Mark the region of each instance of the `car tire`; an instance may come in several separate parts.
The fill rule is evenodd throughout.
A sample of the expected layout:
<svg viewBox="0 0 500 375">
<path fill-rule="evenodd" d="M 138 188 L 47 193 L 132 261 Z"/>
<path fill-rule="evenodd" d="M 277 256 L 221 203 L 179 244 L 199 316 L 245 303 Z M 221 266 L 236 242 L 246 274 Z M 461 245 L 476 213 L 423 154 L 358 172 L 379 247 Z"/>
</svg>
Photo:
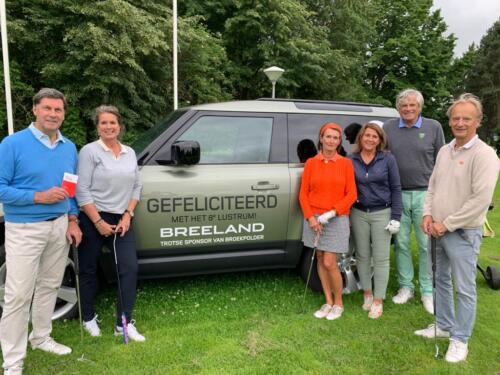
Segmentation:
<svg viewBox="0 0 500 375">
<path fill-rule="evenodd" d="M 52 316 L 52 320 L 65 319 L 71 319 L 76 317 L 78 312 L 76 286 L 76 278 L 73 260 L 68 257 L 67 263 L 61 286 L 59 290 L 55 308 Z M 0 316 L 2 315 L 4 303 L 5 283 L 6 274 L 5 253 L 5 247 L 3 243 L 0 247 Z"/>
<path fill-rule="evenodd" d="M 351 294 L 361 289 L 358 273 L 357 272 L 356 261 L 353 250 L 352 248 L 348 253 L 339 255 L 338 263 L 343 282 L 343 294 Z M 302 279 L 306 282 L 308 275 L 312 257 L 313 249 L 304 246 L 301 262 L 299 266 L 299 272 Z M 315 256 L 310 279 L 308 287 L 315 292 L 322 292 L 322 288 L 317 269 L 316 257 Z"/>
</svg>

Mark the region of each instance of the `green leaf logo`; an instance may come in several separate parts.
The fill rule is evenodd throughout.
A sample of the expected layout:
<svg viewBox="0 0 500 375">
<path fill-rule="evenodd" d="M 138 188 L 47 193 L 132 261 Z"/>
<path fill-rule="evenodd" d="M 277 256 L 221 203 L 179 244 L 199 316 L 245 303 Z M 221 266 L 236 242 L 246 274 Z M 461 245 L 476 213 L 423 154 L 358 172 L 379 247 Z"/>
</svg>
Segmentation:
<svg viewBox="0 0 500 375">
<path fill-rule="evenodd" d="M 422 139 L 425 137 L 425 133 L 419 133 L 419 138 Z"/>
</svg>

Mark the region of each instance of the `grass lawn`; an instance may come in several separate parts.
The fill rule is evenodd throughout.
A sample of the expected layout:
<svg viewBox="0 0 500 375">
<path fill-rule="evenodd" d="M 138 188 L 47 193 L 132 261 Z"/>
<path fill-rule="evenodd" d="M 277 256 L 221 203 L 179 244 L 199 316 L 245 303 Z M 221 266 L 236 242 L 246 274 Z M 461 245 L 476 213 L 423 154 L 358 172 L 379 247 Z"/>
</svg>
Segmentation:
<svg viewBox="0 0 500 375">
<path fill-rule="evenodd" d="M 371 321 L 361 309 L 362 293 L 345 296 L 345 312 L 342 318 L 332 322 L 315 319 L 312 314 L 323 302 L 322 295 L 311 292 L 307 295 L 304 314 L 300 312 L 304 284 L 293 270 L 232 274 L 140 282 L 135 314 L 138 328 L 148 337 L 146 343 L 132 343 L 126 346 L 111 334 L 114 321 L 114 286 L 107 286 L 99 293 L 97 310 L 102 320 L 103 337 L 95 338 L 86 335 L 81 344 L 78 320 L 54 322 L 53 337 L 73 348 L 72 355 L 60 357 L 28 349 L 24 374 L 294 374 L 500 374 L 500 291 L 489 290 L 481 274 L 477 276 L 478 304 L 476 325 L 469 346 L 469 357 L 465 363 L 451 365 L 440 359 L 434 359 L 434 341 L 414 336 L 413 331 L 424 327 L 434 319 L 425 312 L 418 297 L 406 305 L 396 306 L 389 298 L 398 290 L 393 261 L 390 282 L 383 318 Z M 479 262 L 483 266 L 494 265 L 500 269 L 500 188 L 496 188 L 495 210 L 489 213 L 488 218 L 498 237 L 484 239 Z M 446 352 L 448 340 L 439 340 L 440 353 Z"/>
</svg>

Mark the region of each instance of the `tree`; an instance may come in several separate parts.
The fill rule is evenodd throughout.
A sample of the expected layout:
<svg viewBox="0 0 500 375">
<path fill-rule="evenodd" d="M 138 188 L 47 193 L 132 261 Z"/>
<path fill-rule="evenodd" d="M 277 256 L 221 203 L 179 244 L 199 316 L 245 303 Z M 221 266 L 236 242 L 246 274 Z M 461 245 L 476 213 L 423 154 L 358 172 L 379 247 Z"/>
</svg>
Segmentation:
<svg viewBox="0 0 500 375">
<path fill-rule="evenodd" d="M 393 103 L 395 97 L 400 90 L 410 87 L 418 88 L 423 94 L 426 100 L 424 112 L 427 116 L 442 119 L 443 107 L 443 100 L 448 100 L 450 93 L 446 83 L 452 59 L 455 36 L 443 36 L 447 28 L 438 10 L 431 13 L 432 0 L 374 0 L 377 9 L 376 30 L 375 37 L 370 46 L 368 62 L 367 83 L 374 96 L 379 95 Z"/>
<path fill-rule="evenodd" d="M 85 143 L 95 138 L 91 118 L 93 109 L 103 103 L 115 104 L 124 115 L 128 129 L 125 141 L 130 141 L 169 112 L 172 106 L 171 36 L 172 20 L 170 9 L 161 0 L 112 0 L 75 2 L 71 0 L 19 0 L 9 4 L 9 12 L 12 60 L 18 62 L 21 68 L 20 80 L 36 90 L 46 86 L 56 87 L 65 93 L 73 109 L 71 126 L 76 127 L 75 134 L 86 135 L 78 138 L 77 144 Z M 224 50 L 219 40 L 206 32 L 194 17 L 179 21 L 179 40 L 180 58 L 184 63 L 180 73 L 180 102 L 214 101 L 226 98 L 224 67 L 226 63 Z"/>
<path fill-rule="evenodd" d="M 487 32 L 482 39 L 473 65 L 467 74 L 465 84 L 466 91 L 476 94 L 482 101 L 484 113 L 485 117 L 483 121 L 483 126 L 479 128 L 479 135 L 488 142 L 496 147 L 500 146 L 500 80 L 500 18 Z"/>
</svg>

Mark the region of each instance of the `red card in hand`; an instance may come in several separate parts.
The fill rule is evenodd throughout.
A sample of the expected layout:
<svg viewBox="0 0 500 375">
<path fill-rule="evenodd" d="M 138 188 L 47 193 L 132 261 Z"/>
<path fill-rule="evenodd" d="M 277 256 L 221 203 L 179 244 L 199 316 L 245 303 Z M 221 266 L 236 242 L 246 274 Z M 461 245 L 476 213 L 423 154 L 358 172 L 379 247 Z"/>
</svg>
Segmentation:
<svg viewBox="0 0 500 375">
<path fill-rule="evenodd" d="M 73 174 L 68 173 L 64 173 L 64 175 L 61 187 L 65 189 L 68 193 L 72 199 L 75 195 L 77 182 L 78 180 L 78 176 Z"/>
</svg>

